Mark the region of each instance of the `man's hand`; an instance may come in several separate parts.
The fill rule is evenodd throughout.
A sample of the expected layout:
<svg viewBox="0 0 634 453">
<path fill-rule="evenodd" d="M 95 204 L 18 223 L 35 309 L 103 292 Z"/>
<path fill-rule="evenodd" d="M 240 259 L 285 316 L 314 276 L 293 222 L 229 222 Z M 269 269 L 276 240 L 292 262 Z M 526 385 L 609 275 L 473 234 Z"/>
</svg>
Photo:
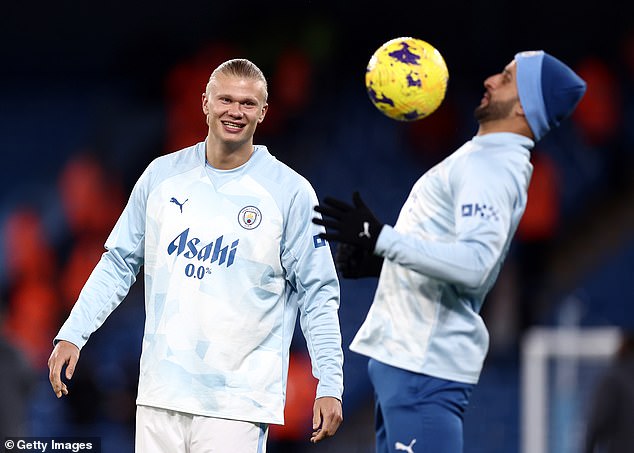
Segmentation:
<svg viewBox="0 0 634 453">
<path fill-rule="evenodd" d="M 333 437 L 343 420 L 341 401 L 333 397 L 322 397 L 315 400 L 313 411 L 313 432 L 311 436 L 310 442 L 316 443 L 326 438 Z"/>
<path fill-rule="evenodd" d="M 337 268 L 344 278 L 355 279 L 366 277 L 378 277 L 381 271 L 384 259 L 383 257 L 376 255 L 370 251 L 356 245 L 343 243 L 339 243 L 336 248 L 334 260 Z"/>
<path fill-rule="evenodd" d="M 67 365 L 65 375 L 66 379 L 70 380 L 72 377 L 79 358 L 80 352 L 79 348 L 74 344 L 64 340 L 60 340 L 55 346 L 48 360 L 49 374 L 49 379 L 54 392 L 58 398 L 69 393 L 66 385 L 61 379 L 61 373 L 64 365 Z"/>
<path fill-rule="evenodd" d="M 353 193 L 353 205 L 327 196 L 323 203 L 313 208 L 317 212 L 322 214 L 323 218 L 317 217 L 313 218 L 312 222 L 326 227 L 327 232 L 319 235 L 322 239 L 357 245 L 373 253 L 380 232 L 383 226 L 365 204 L 357 191 Z"/>
</svg>

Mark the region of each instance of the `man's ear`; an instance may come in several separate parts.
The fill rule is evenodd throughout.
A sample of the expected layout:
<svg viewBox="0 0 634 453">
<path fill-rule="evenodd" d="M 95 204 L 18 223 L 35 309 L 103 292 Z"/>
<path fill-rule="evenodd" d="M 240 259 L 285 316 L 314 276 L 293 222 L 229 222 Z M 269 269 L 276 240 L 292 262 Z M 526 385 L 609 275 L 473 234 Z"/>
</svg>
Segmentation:
<svg viewBox="0 0 634 453">
<path fill-rule="evenodd" d="M 268 110 L 268 104 L 264 104 L 264 105 L 262 108 L 261 114 L 258 120 L 258 124 L 262 123 L 266 114 Z"/>
<path fill-rule="evenodd" d="M 534 135 L 531 129 L 522 106 L 518 98 L 518 100 L 513 110 L 516 117 L 521 118 L 520 125 L 521 130 L 519 133 L 528 137 L 535 140 Z"/>
<path fill-rule="evenodd" d="M 205 115 L 208 115 L 209 113 L 208 98 L 206 93 L 202 93 L 202 110 Z"/>
<path fill-rule="evenodd" d="M 522 106 L 518 96 L 518 98 L 516 104 L 514 108 L 514 113 L 518 116 L 524 117 L 525 119 L 525 113 Z"/>
</svg>

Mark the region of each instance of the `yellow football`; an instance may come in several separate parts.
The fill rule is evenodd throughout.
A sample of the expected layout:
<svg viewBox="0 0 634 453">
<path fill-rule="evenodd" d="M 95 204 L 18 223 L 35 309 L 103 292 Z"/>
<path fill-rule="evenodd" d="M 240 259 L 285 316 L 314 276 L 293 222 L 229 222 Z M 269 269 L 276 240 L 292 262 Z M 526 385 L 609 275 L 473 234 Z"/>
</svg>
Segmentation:
<svg viewBox="0 0 634 453">
<path fill-rule="evenodd" d="M 437 49 L 425 41 L 410 37 L 401 37 L 386 42 L 374 52 L 367 66 L 365 80 L 367 91 L 372 103 L 384 114 L 393 119 L 401 121 L 413 121 L 421 119 L 433 113 L 440 105 L 445 97 L 449 75 L 445 60 Z"/>
</svg>

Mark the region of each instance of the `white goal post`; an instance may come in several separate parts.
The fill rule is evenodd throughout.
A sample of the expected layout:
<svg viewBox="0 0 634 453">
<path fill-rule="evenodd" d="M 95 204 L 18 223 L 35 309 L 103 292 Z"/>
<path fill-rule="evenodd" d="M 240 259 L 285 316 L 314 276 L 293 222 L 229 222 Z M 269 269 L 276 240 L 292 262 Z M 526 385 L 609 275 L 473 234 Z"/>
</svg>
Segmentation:
<svg viewBox="0 0 634 453">
<path fill-rule="evenodd" d="M 585 361 L 595 361 L 608 363 L 618 347 L 621 335 L 619 329 L 608 327 L 589 328 L 577 327 L 551 328 L 537 327 L 527 331 L 522 340 L 521 348 L 520 391 L 520 419 L 521 453 L 551 453 L 549 443 L 549 427 L 552 427 L 552 415 L 549 410 L 550 403 L 555 396 L 551 390 L 549 365 L 553 362 L 559 369 L 558 374 L 565 376 L 565 384 L 574 388 L 580 364 Z M 581 392 L 581 397 L 590 396 Z"/>
</svg>

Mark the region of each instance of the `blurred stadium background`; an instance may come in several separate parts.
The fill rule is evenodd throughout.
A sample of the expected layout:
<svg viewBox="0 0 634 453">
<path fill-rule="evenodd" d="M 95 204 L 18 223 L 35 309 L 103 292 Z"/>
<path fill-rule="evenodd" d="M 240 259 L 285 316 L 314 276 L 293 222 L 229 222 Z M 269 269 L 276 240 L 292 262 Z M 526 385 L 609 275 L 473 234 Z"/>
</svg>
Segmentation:
<svg viewBox="0 0 634 453">
<path fill-rule="evenodd" d="M 310 180 L 320 196 L 345 197 L 357 188 L 384 221 L 393 222 L 415 179 L 473 135 L 477 126 L 471 115 L 483 92 L 483 78 L 502 69 L 518 50 L 545 49 L 570 64 L 588 81 L 588 91 L 572 120 L 541 142 L 532 154 L 535 167 L 528 208 L 500 279 L 486 302 L 483 315 L 491 333 L 491 351 L 465 419 L 465 453 L 510 453 L 522 451 L 523 426 L 523 344 L 533 329 L 577 329 L 579 337 L 592 328 L 634 328 L 634 27 L 625 2 L 535 1 L 525 4 L 489 0 L 426 3 L 320 2 L 121 2 L 4 2 L 0 19 L 0 150 L 3 168 L 0 184 L 0 377 L 0 435 L 101 436 L 104 453 L 133 451 L 134 403 L 143 318 L 143 290 L 141 281 L 85 347 L 68 398 L 57 401 L 49 386 L 46 365 L 53 338 L 102 252 L 103 243 L 125 203 L 134 182 L 152 158 L 203 140 L 206 128 L 200 110 L 200 95 L 211 70 L 226 58 L 247 57 L 262 67 L 269 80 L 270 110 L 255 139 Z M 308 446 L 313 386 L 300 329 L 293 346 L 286 428 L 271 429 L 269 452 L 371 452 L 373 447 L 372 395 L 363 358 L 346 350 L 370 304 L 375 281 L 342 281 L 341 323 L 346 351 L 344 424 L 335 438 L 317 446 Z M 449 66 L 450 80 L 446 101 L 432 116 L 416 123 L 399 123 L 382 116 L 369 102 L 363 85 L 365 66 L 375 48 L 397 36 L 416 36 L 438 47 Z M 546 413 L 549 418 L 544 451 L 563 453 L 578 451 L 590 394 L 601 369 L 609 361 L 609 351 L 588 366 L 555 363 L 545 379 L 552 379 Z"/>
</svg>

